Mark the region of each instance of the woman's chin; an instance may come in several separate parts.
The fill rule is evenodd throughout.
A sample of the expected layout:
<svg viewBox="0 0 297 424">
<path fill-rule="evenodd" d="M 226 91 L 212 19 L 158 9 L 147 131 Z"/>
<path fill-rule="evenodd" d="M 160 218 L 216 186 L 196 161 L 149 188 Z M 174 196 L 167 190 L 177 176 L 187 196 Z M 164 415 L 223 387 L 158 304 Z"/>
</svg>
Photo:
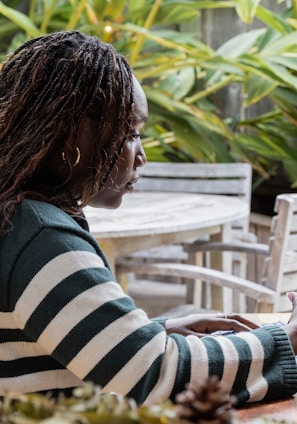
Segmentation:
<svg viewBox="0 0 297 424">
<path fill-rule="evenodd" d="M 114 196 L 103 198 L 94 198 L 89 204 L 89 206 L 97 208 L 114 209 L 116 209 L 120 207 L 122 203 L 122 195 L 117 194 L 119 195 L 118 196 Z"/>
</svg>

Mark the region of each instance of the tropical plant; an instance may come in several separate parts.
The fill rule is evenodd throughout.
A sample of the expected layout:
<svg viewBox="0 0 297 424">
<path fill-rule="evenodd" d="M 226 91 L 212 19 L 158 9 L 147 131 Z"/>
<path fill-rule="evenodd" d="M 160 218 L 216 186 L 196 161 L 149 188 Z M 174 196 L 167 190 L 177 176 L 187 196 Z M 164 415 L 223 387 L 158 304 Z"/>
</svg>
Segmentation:
<svg viewBox="0 0 297 424">
<path fill-rule="evenodd" d="M 219 0 L 215 1 L 169 0 L 36 0 L 24 1 L 10 0 L 5 4 L 0 0 L 0 38 L 3 52 L 13 49 L 25 39 L 51 31 L 75 28 L 89 34 L 95 34 L 105 41 L 113 43 L 118 50 L 125 54 L 133 67 L 136 75 L 141 82 L 148 98 L 150 115 L 143 141 L 149 160 L 220 162 L 243 160 L 250 162 L 259 175 L 266 179 L 281 164 L 293 186 L 297 187 L 297 151 L 296 147 L 297 99 L 297 0 L 291 0 L 291 7 L 284 7 L 283 13 L 277 14 L 261 5 L 261 0 Z M 233 8 L 247 27 L 247 31 L 232 38 L 215 50 L 203 42 L 192 32 L 180 31 L 180 25 L 199 19 L 202 9 Z M 231 84 L 240 85 L 242 104 L 236 117 L 225 116 L 218 106 L 217 101 L 222 91 Z M 250 115 L 249 109 L 264 99 L 269 99 L 270 107 L 265 113 Z M 263 28 L 249 30 L 249 26 L 256 17 L 262 24 Z"/>
</svg>

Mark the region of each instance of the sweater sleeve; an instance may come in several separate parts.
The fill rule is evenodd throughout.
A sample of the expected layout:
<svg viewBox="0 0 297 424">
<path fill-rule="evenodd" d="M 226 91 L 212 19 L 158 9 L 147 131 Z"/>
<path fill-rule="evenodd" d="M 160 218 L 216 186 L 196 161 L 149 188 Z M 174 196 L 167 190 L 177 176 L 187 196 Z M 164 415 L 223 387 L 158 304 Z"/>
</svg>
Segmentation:
<svg viewBox="0 0 297 424">
<path fill-rule="evenodd" d="M 139 403 L 152 404 L 168 398 L 175 399 L 176 394 L 182 391 L 188 382 L 202 383 L 208 375 L 218 375 L 222 382 L 238 399 L 239 403 L 283 396 L 295 393 L 297 386 L 297 378 L 295 358 L 286 334 L 282 329 L 270 327 L 229 337 L 186 337 L 175 334 L 168 336 L 160 322 L 149 319 L 144 311 L 140 310 L 115 281 L 92 237 L 68 231 L 42 229 L 25 247 L 16 261 L 10 283 L 10 296 L 14 319 L 18 326 L 35 346 L 34 359 L 36 369 L 31 369 L 30 373 L 47 369 L 49 373 L 63 367 L 80 381 L 92 381 L 107 391 L 114 391 L 133 398 Z"/>
</svg>

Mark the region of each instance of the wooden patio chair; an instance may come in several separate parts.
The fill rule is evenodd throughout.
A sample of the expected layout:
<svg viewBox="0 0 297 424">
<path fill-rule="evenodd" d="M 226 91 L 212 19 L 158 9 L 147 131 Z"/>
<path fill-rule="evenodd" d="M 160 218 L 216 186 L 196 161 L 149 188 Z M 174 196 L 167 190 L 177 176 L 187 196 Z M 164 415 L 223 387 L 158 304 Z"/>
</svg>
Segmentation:
<svg viewBox="0 0 297 424">
<path fill-rule="evenodd" d="M 236 276 L 212 269 L 190 264 L 166 263 L 148 263 L 136 264 L 126 259 L 117 264 L 121 272 L 142 272 L 152 275 L 158 275 L 183 276 L 192 281 L 192 285 L 188 283 L 187 304 L 181 305 L 166 313 L 167 316 L 181 316 L 195 312 L 201 312 L 191 303 L 195 279 L 202 280 L 207 284 L 222 287 L 228 287 L 234 292 L 243 293 L 247 299 L 247 307 L 245 311 L 235 309 L 233 304 L 229 304 L 229 309 L 222 312 L 286 312 L 291 310 L 291 304 L 285 294 L 290 291 L 297 291 L 297 194 L 282 194 L 277 196 L 275 204 L 275 215 L 272 220 L 270 239 L 268 245 L 242 243 L 238 242 L 232 243 L 228 246 L 219 244 L 207 245 L 216 250 L 227 248 L 231 250 L 262 254 L 266 256 L 261 281 L 257 282 L 250 281 Z M 201 249 L 202 243 L 190 245 L 192 250 Z"/>
</svg>

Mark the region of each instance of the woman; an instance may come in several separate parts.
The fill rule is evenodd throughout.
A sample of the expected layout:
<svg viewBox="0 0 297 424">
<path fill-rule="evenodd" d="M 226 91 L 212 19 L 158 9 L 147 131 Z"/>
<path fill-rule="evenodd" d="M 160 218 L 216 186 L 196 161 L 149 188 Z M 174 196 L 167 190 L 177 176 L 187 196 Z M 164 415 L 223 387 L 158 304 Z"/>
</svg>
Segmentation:
<svg viewBox="0 0 297 424">
<path fill-rule="evenodd" d="M 0 73 L 0 197 L 1 211 L 0 268 L 1 294 L 0 395 L 9 390 L 14 392 L 61 391 L 67 392 L 86 381 L 92 381 L 107 391 L 115 391 L 134 398 L 138 403 L 152 404 L 162 399 L 172 398 L 184 389 L 186 383 L 201 384 L 208 375 L 217 375 L 225 386 L 237 397 L 239 403 L 290 395 L 297 391 L 297 377 L 295 355 L 297 348 L 297 294 L 290 294 L 294 309 L 291 321 L 284 329 L 273 326 L 257 329 L 255 325 L 239 317 L 235 320 L 209 316 L 167 320 L 150 320 L 142 310 L 138 309 L 115 281 L 103 252 L 89 232 L 81 209 L 88 204 L 96 207 L 113 208 L 120 206 L 123 194 L 132 191 L 138 178 L 137 169 L 147 161 L 138 135 L 147 119 L 147 103 L 144 93 L 125 59 L 109 45 L 75 31 L 50 34 L 28 41 L 9 57 Z M 221 329 L 240 331 L 237 337 L 197 337 L 201 334 Z"/>
</svg>

